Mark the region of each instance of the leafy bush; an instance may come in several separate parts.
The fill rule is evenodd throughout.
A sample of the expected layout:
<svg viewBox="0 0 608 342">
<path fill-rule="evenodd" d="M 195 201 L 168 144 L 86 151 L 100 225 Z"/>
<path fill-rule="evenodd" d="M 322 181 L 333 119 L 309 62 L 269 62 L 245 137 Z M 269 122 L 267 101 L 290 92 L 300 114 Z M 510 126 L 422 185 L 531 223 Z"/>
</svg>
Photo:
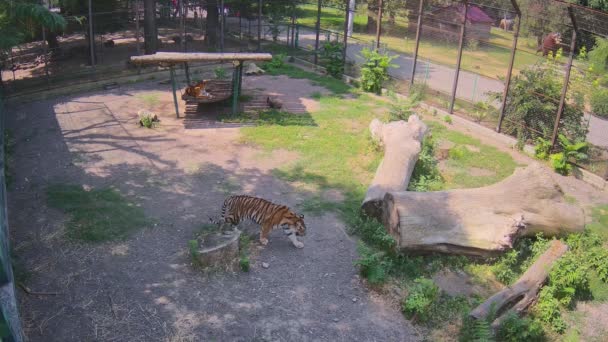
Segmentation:
<svg viewBox="0 0 608 342">
<path fill-rule="evenodd" d="M 443 179 L 437 166 L 437 161 L 434 154 L 435 142 L 430 135 L 425 137 L 422 143 L 422 148 L 417 161 L 408 186 L 408 190 L 421 192 L 430 191 L 435 191 L 441 189 L 443 185 Z"/>
<path fill-rule="evenodd" d="M 537 143 L 534 148 L 535 157 L 538 159 L 542 160 L 546 160 L 549 158 L 551 147 L 551 141 L 540 137 L 538 138 L 537 139 Z"/>
<path fill-rule="evenodd" d="M 608 89 L 602 88 L 604 89 L 598 89 L 593 92 L 590 97 L 590 102 L 593 113 L 599 116 L 604 118 L 608 118 Z"/>
<path fill-rule="evenodd" d="M 191 258 L 192 258 L 193 263 L 198 263 L 199 251 L 199 244 L 197 240 L 193 239 L 188 241 L 188 246 Z"/>
<path fill-rule="evenodd" d="M 266 71 L 271 71 L 282 68 L 285 65 L 284 60 L 286 58 L 286 54 L 280 53 L 281 54 L 277 54 L 273 55 L 272 60 L 268 62 L 264 63 L 264 68 L 268 70 Z"/>
<path fill-rule="evenodd" d="M 340 78 L 344 72 L 343 49 L 343 43 L 334 41 L 324 43 L 321 52 L 321 58 L 326 69 L 328 74 L 336 78 Z"/>
<path fill-rule="evenodd" d="M 376 50 L 372 50 L 365 48 L 360 52 L 365 60 L 365 61 L 361 68 L 361 88 L 365 91 L 380 94 L 384 82 L 389 79 L 388 69 L 391 67 L 396 67 L 396 65 L 390 63 L 396 56 L 390 56 L 386 53 L 380 53 Z"/>
<path fill-rule="evenodd" d="M 466 40 L 466 48 L 470 51 L 477 51 L 479 47 L 480 42 L 476 39 L 471 38 Z"/>
<path fill-rule="evenodd" d="M 561 133 L 558 137 L 562 151 L 558 153 L 552 154 L 550 156 L 552 166 L 556 172 L 564 175 L 568 175 L 572 168 L 570 162 L 575 163 L 588 159 L 587 151 L 589 145 L 585 142 L 579 142 L 573 143 Z"/>
<path fill-rule="evenodd" d="M 598 73 L 603 73 L 608 66 L 608 39 L 597 37 L 594 47 L 588 54 L 588 58 L 591 64 L 594 71 Z"/>
<path fill-rule="evenodd" d="M 552 136 L 557 111 L 559 103 L 551 99 L 559 99 L 561 95 L 562 83 L 558 75 L 559 68 L 550 61 L 543 65 L 538 65 L 522 70 L 519 75 L 514 77 L 505 108 L 505 116 L 508 120 L 504 120 L 503 127 L 505 133 L 517 137 L 520 147 L 540 136 Z M 567 105 L 564 109 L 561 119 L 560 126 L 563 133 L 574 140 L 581 140 L 585 138 L 587 129 L 582 120 L 583 113 L 580 106 L 573 106 Z M 496 100 L 501 100 L 502 92 L 489 94 Z"/>
<path fill-rule="evenodd" d="M 142 126 L 150 129 L 156 127 L 158 120 L 156 117 L 156 115 L 151 112 L 144 110 L 142 110 L 138 112 L 138 113 L 140 125 Z"/>
<path fill-rule="evenodd" d="M 385 257 L 385 252 L 378 252 L 368 247 L 363 243 L 359 243 L 357 247 L 360 257 L 354 264 L 359 267 L 360 274 L 367 279 L 370 284 L 374 285 L 384 283 L 388 276 L 390 265 L 387 264 L 388 261 Z"/>
<path fill-rule="evenodd" d="M 529 318 L 520 318 L 516 313 L 509 313 L 504 320 L 497 331 L 497 339 L 504 342 L 518 342 L 522 341 L 531 342 L 543 341 L 545 339 L 544 332 L 541 324 Z"/>
<path fill-rule="evenodd" d="M 450 117 L 452 116 L 446 115 L 445 115 L 443 119 L 444 121 L 445 122 L 451 125 L 453 122 L 452 118 Z"/>
<path fill-rule="evenodd" d="M 429 319 L 433 303 L 438 299 L 440 291 L 439 287 L 431 279 L 423 278 L 418 278 L 414 280 L 414 285 L 410 288 L 410 292 L 403 302 L 402 305 L 402 310 L 412 319 L 421 321 L 425 321 Z"/>
<path fill-rule="evenodd" d="M 220 67 L 214 69 L 214 72 L 216 79 L 225 79 L 227 75 L 226 71 L 224 68 Z"/>
<path fill-rule="evenodd" d="M 459 341 L 466 342 L 490 342 L 494 341 L 493 331 L 491 325 L 491 319 L 493 319 L 493 315 L 488 319 L 481 319 L 477 320 L 471 317 L 466 317 L 464 318 L 462 327 L 460 331 Z"/>
</svg>

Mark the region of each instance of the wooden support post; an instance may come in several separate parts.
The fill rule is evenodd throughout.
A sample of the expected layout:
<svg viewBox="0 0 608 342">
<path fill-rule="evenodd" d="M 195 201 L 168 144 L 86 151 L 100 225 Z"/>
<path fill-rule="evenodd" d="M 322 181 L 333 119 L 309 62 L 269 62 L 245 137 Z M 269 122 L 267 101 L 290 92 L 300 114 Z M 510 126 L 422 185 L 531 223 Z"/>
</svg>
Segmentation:
<svg viewBox="0 0 608 342">
<path fill-rule="evenodd" d="M 453 110 L 456 98 L 456 94 L 458 83 L 459 76 L 461 65 L 462 53 L 466 28 L 466 24 L 468 12 L 468 0 L 464 0 L 464 12 L 462 24 L 460 33 L 458 54 L 456 70 L 452 89 L 450 106 L 449 109 L 449 113 L 453 115 Z"/>
<path fill-rule="evenodd" d="M 496 131 L 500 133 L 503 120 L 505 115 L 506 105 L 507 100 L 511 81 L 512 73 L 517 47 L 518 38 L 519 34 L 522 17 L 521 12 L 516 0 L 511 0 L 512 5 L 516 11 L 517 15 L 517 25 L 515 30 L 514 35 L 509 66 L 505 82 L 505 88 L 503 92 L 502 104 L 501 105 L 500 114 Z M 505 23 L 505 31 L 507 25 Z"/>
<path fill-rule="evenodd" d="M 568 11 L 573 27 L 570 48 L 570 55 L 569 57 L 563 84 L 558 110 L 556 116 L 552 138 L 551 143 L 552 149 L 554 149 L 558 134 L 561 117 L 563 113 L 565 105 L 566 98 L 570 77 L 573 62 L 574 52 L 576 46 L 577 30 L 578 30 L 576 21 L 574 16 L 573 11 L 571 6 L 568 6 Z"/>
<path fill-rule="evenodd" d="M 416 70 L 418 55 L 419 46 L 421 35 L 422 16 L 423 12 L 423 8 L 424 0 L 419 0 L 418 18 L 417 22 L 416 35 L 416 40 L 415 44 L 413 64 L 411 77 L 410 82 L 410 86 L 414 84 Z"/>
<path fill-rule="evenodd" d="M 318 56 L 319 46 L 320 26 L 320 22 L 321 12 L 322 0 L 318 0 L 317 9 L 317 16 L 315 28 L 316 32 L 315 39 L 315 44 L 314 65 L 318 65 Z"/>
<path fill-rule="evenodd" d="M 381 21 L 382 20 L 383 0 L 379 0 L 378 14 L 377 23 L 376 42 L 376 46 L 375 47 L 377 51 L 378 51 L 380 47 L 381 27 L 382 26 Z"/>
<path fill-rule="evenodd" d="M 179 113 L 178 101 L 176 92 L 177 90 L 175 76 L 174 66 L 172 64 L 170 67 L 170 74 L 172 87 L 174 104 L 177 118 L 180 118 Z"/>
</svg>

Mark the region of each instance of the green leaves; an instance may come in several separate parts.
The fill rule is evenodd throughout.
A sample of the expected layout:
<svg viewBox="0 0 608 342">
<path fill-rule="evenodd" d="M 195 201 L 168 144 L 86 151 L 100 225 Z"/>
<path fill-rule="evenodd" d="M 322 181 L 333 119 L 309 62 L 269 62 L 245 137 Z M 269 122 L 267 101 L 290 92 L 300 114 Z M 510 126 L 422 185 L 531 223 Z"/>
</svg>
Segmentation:
<svg viewBox="0 0 608 342">
<path fill-rule="evenodd" d="M 414 280 L 414 285 L 410 288 L 410 292 L 403 302 L 402 307 L 403 311 L 411 318 L 417 319 L 421 321 L 425 321 L 428 319 L 431 312 L 431 305 L 438 299 L 440 291 L 439 287 L 431 279 L 423 278 L 418 278 Z"/>
<path fill-rule="evenodd" d="M 395 56 L 390 56 L 385 53 L 380 53 L 376 50 L 372 50 L 365 48 L 360 52 L 365 61 L 361 68 L 361 88 L 365 91 L 380 94 L 384 82 L 389 79 L 388 69 L 396 67 L 398 66 L 390 62 L 397 57 Z"/>
<path fill-rule="evenodd" d="M 61 15 L 51 12 L 44 6 L 34 3 L 19 1 L 0 0 L 0 49 L 5 50 L 9 49 L 23 42 L 26 38 L 27 34 L 31 34 L 32 27 L 41 26 L 51 31 L 63 29 L 66 25 L 66 21 Z"/>
<path fill-rule="evenodd" d="M 578 142 L 572 143 L 565 135 L 561 134 L 558 137 L 559 142 L 562 149 L 562 152 L 551 154 L 550 158 L 552 166 L 556 172 L 564 175 L 568 175 L 572 169 L 572 165 L 569 163 L 576 163 L 587 159 L 588 157 L 587 153 L 588 147 L 588 142 Z"/>
</svg>

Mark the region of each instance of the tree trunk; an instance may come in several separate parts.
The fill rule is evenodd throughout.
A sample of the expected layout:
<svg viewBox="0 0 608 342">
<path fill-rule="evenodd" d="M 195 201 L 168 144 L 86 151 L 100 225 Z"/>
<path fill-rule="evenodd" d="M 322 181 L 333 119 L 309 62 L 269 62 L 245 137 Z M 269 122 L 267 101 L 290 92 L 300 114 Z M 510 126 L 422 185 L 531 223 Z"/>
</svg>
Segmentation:
<svg viewBox="0 0 608 342">
<path fill-rule="evenodd" d="M 218 15 L 219 8 L 216 2 L 209 2 L 206 7 L 207 14 L 205 42 L 208 47 L 216 47 L 218 42 L 219 13 Z"/>
<path fill-rule="evenodd" d="M 156 0 L 144 0 L 144 38 L 145 54 L 153 54 L 157 52 L 158 48 L 158 32 L 156 22 Z"/>
<path fill-rule="evenodd" d="M 469 315 L 476 319 L 485 319 L 491 314 L 499 314 L 491 325 L 496 329 L 509 312 L 514 312 L 517 314 L 521 314 L 529 308 L 531 304 L 535 302 L 538 296 L 540 289 L 545 283 L 551 269 L 554 263 L 567 252 L 568 248 L 564 243 L 558 240 L 553 240 L 548 248 L 513 285 L 509 286 L 492 296 L 483 303 L 473 310 Z"/>
<path fill-rule="evenodd" d="M 367 27 L 367 33 L 374 34 L 376 33 L 377 27 L 377 18 L 378 10 L 377 1 L 375 0 L 368 0 L 368 7 L 367 14 L 368 12 Z"/>
<path fill-rule="evenodd" d="M 563 192 L 553 179 L 554 173 L 537 164 L 525 168 L 516 170 L 512 176 L 496 184 L 482 188 L 423 193 L 413 192 L 388 192 L 384 198 L 383 221 L 387 230 L 396 240 L 399 248 L 408 252 L 441 252 L 455 254 L 478 256 L 492 256 L 511 248 L 516 238 L 521 235 L 534 235 L 540 232 L 548 236 L 584 231 L 585 215 L 582 209 L 565 201 Z"/>
<path fill-rule="evenodd" d="M 398 121 L 385 124 L 376 119 L 371 122 L 370 127 L 372 138 L 381 143 L 385 148 L 384 158 L 378 168 L 362 204 L 362 210 L 369 216 L 380 220 L 382 216 L 382 202 L 386 193 L 390 191 L 402 191 L 406 190 L 421 149 L 421 142 L 427 131 L 427 126 L 415 115 L 410 115 L 408 122 Z"/>
</svg>

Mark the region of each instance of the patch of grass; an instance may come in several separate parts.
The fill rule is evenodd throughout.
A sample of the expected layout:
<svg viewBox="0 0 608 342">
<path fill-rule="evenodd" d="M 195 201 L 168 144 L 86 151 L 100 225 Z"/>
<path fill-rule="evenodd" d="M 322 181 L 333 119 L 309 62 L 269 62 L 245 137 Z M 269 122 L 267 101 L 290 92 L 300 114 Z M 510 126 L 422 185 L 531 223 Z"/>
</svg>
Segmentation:
<svg viewBox="0 0 608 342">
<path fill-rule="evenodd" d="M 243 102 L 242 103 L 251 101 L 253 97 L 252 95 L 241 94 L 240 96 L 239 94 L 239 102 Z"/>
<path fill-rule="evenodd" d="M 239 246 L 239 263 L 240 267 L 243 272 L 248 272 L 250 269 L 250 261 L 249 254 L 250 238 L 246 234 L 242 234 L 240 237 Z"/>
<path fill-rule="evenodd" d="M 281 66 L 267 70 L 267 74 L 272 75 L 286 75 L 292 78 L 299 79 L 308 79 L 314 82 L 313 84 L 325 87 L 333 93 L 337 95 L 346 94 L 351 92 L 352 88 L 340 80 L 330 77 L 319 75 L 288 64 L 285 64 Z"/>
<path fill-rule="evenodd" d="M 99 242 L 125 239 L 132 233 L 144 227 L 150 223 L 144 214 L 143 209 L 124 198 L 117 190 L 109 188 L 86 190 L 78 185 L 50 185 L 47 190 L 47 199 L 50 206 L 64 211 L 68 216 L 66 227 L 66 234 L 68 238 L 91 242 Z"/>
<path fill-rule="evenodd" d="M 318 91 L 313 92 L 310 96 L 312 98 L 318 100 L 322 97 L 322 93 Z"/>
<path fill-rule="evenodd" d="M 451 125 L 453 121 L 452 120 L 451 116 L 447 115 L 445 115 L 443 119 L 444 123 L 445 121 L 446 123 Z"/>
<path fill-rule="evenodd" d="M 261 126 L 265 125 L 274 126 L 316 126 L 314 119 L 308 114 L 294 114 L 287 112 L 276 110 L 261 111 L 257 119 L 253 120 L 247 115 L 243 113 L 236 116 L 229 116 L 222 119 L 223 122 L 236 123 L 254 123 Z"/>
<path fill-rule="evenodd" d="M 153 108 L 159 105 L 160 101 L 159 96 L 160 98 L 160 95 L 156 93 L 140 93 L 135 96 L 135 97 L 143 102 L 147 107 L 152 108 Z"/>
</svg>

